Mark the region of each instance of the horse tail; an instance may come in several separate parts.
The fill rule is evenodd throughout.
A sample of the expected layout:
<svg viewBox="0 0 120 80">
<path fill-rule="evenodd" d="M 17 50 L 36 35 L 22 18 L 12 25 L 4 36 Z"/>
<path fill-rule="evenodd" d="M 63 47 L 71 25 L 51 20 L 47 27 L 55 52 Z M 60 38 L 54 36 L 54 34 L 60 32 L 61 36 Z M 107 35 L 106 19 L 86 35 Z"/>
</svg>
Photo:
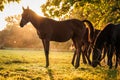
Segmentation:
<svg viewBox="0 0 120 80">
<path fill-rule="evenodd" d="M 89 20 L 83 20 L 83 22 L 87 23 L 89 32 L 88 38 L 90 42 L 92 42 L 94 38 L 94 28 L 92 24 Z"/>
</svg>

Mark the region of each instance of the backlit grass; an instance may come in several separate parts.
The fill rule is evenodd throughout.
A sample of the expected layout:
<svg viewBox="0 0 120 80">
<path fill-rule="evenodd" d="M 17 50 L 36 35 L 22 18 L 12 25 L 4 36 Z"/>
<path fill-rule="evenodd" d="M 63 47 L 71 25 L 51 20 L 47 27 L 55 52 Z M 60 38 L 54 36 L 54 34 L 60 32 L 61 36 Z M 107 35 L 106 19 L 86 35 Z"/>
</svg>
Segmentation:
<svg viewBox="0 0 120 80">
<path fill-rule="evenodd" d="M 31 50 L 0 50 L 0 80 L 115 80 L 120 79 L 120 70 L 119 66 L 118 69 L 114 69 L 114 68 L 109 70 L 108 66 L 102 66 L 104 67 L 97 66 L 99 67 L 94 68 L 89 65 L 86 65 L 82 63 L 82 60 L 78 69 L 76 69 L 71 65 L 71 61 L 73 54 L 72 52 L 57 52 L 51 51 L 50 54 L 50 66 L 47 68 L 43 67 L 45 66 L 45 58 L 44 53 L 43 51 Z"/>
</svg>

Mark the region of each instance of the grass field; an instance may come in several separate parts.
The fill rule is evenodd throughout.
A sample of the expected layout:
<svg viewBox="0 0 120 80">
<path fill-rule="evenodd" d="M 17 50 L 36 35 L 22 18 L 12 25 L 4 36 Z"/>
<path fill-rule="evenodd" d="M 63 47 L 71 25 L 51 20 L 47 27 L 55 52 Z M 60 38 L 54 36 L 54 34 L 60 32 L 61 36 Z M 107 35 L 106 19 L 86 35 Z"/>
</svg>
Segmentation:
<svg viewBox="0 0 120 80">
<path fill-rule="evenodd" d="M 33 50 L 0 50 L 0 80 L 120 80 L 120 67 L 116 68 L 118 69 L 114 69 L 114 68 L 109 70 L 108 67 L 108 66 L 99 67 L 94 68 L 88 65 L 83 64 L 81 60 L 80 67 L 77 69 L 76 69 L 71 65 L 71 61 L 73 54 L 72 52 L 59 52 L 51 51 L 50 54 L 50 64 L 49 68 L 45 68 L 45 58 L 44 53 L 43 51 Z"/>
</svg>

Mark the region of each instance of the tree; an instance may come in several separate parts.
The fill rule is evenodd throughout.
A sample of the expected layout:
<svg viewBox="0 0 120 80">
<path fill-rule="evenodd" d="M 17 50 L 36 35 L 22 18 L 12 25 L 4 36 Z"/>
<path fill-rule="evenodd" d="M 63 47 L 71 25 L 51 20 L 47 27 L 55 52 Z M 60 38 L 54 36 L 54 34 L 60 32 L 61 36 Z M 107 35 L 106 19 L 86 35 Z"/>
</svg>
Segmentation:
<svg viewBox="0 0 120 80">
<path fill-rule="evenodd" d="M 40 47 L 40 44 L 37 44 L 41 42 L 40 41 L 33 26 L 31 24 L 27 24 L 24 28 L 20 28 L 19 25 L 21 17 L 21 15 L 15 15 L 13 16 L 9 16 L 5 18 L 7 19 L 5 19 L 7 23 L 6 28 L 2 31 L 0 32 L 3 33 L 3 34 L 4 35 L 0 36 L 0 40 L 3 41 L 2 44 L 4 41 L 4 46 L 6 47 L 17 48 L 15 47 L 19 48 L 17 47 L 22 48 L 20 47 L 25 48 L 31 48 L 35 47 L 33 48 Z"/>
<path fill-rule="evenodd" d="M 53 18 L 55 17 L 59 17 L 67 13 L 71 5 L 70 6 L 70 2 L 67 2 L 70 0 L 49 0 L 45 3 L 47 4 L 44 4 L 41 6 L 42 10 L 43 11 L 45 16 Z"/>
<path fill-rule="evenodd" d="M 0 11 L 2 11 L 3 10 L 6 3 L 15 2 L 19 2 L 21 0 L 0 0 Z"/>
<path fill-rule="evenodd" d="M 115 23 L 120 23 L 120 0 L 64 0 L 58 1 L 56 4 L 56 0 L 48 0 L 45 4 L 41 6 L 42 8 L 42 10 L 45 15 L 45 16 L 53 18 L 57 17 L 60 18 L 64 18 L 61 20 L 65 19 L 76 18 L 81 20 L 86 19 L 90 20 L 96 28 L 102 29 L 106 24 L 110 22 Z"/>
</svg>

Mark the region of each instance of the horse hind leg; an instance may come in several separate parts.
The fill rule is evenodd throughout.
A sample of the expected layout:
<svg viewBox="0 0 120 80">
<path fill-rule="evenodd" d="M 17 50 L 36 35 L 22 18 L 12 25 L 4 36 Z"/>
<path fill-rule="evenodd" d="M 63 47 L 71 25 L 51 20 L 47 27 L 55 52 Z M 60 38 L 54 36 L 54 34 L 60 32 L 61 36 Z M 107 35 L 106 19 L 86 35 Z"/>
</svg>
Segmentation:
<svg viewBox="0 0 120 80">
<path fill-rule="evenodd" d="M 76 69 L 77 68 L 79 67 L 80 57 L 81 53 L 81 49 L 82 43 L 79 38 L 74 38 L 76 37 L 72 38 L 75 48 L 74 57 L 73 55 L 72 63 Z M 75 58 L 76 60 L 75 66 L 74 64 Z"/>
<path fill-rule="evenodd" d="M 75 68 L 77 69 L 79 67 L 80 61 L 81 49 L 82 48 L 78 48 L 76 51 L 76 57 L 77 55 L 76 60 Z"/>
<path fill-rule="evenodd" d="M 82 54 L 82 59 L 84 64 L 88 64 L 87 63 L 85 56 L 85 47 L 84 44 L 81 48 Z"/>
<path fill-rule="evenodd" d="M 87 62 L 83 51 L 82 53 L 82 57 L 84 65 L 85 64 L 87 64 Z"/>
<path fill-rule="evenodd" d="M 78 66 L 79 68 L 80 62 L 81 50 L 82 44 L 79 40 L 78 38 L 78 40 L 76 50 L 76 62 L 75 67 L 77 70 Z"/>
<path fill-rule="evenodd" d="M 91 46 L 89 46 L 87 52 L 87 54 L 88 64 L 91 65 L 90 56 L 92 47 L 91 49 Z"/>
<path fill-rule="evenodd" d="M 72 37 L 73 45 L 75 48 L 75 49 L 72 60 L 71 64 L 74 66 L 74 63 L 76 58 L 77 46 L 76 40 L 77 39 L 73 38 Z"/>
<path fill-rule="evenodd" d="M 109 50 L 108 51 L 108 61 L 109 69 L 113 68 L 112 67 L 112 63 L 113 51 L 114 50 L 113 47 L 110 46 Z"/>
<path fill-rule="evenodd" d="M 118 67 L 119 55 L 120 52 L 119 49 L 116 49 L 116 61 L 115 68 L 117 68 Z"/>
<path fill-rule="evenodd" d="M 91 53 L 90 46 L 91 45 L 86 45 L 84 51 L 83 56 L 84 54 L 85 60 L 83 59 L 84 64 L 86 64 L 88 60 L 88 63 L 90 65 L 91 65 L 90 56 L 90 51 Z M 86 60 L 87 58 L 87 61 Z"/>
</svg>

